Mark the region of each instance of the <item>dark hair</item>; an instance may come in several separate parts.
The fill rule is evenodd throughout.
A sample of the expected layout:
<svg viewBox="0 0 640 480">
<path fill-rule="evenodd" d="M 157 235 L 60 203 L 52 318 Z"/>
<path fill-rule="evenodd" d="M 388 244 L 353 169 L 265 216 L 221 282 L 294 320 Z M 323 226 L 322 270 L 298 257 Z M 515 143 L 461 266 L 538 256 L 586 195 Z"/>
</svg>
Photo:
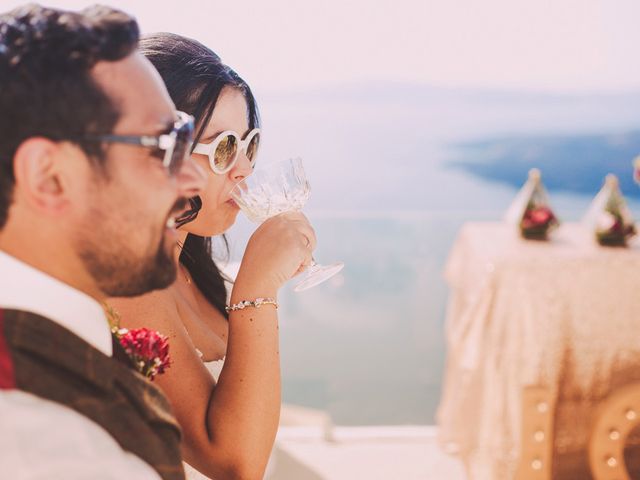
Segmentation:
<svg viewBox="0 0 640 480">
<path fill-rule="evenodd" d="M 116 61 L 129 55 L 136 48 L 139 35 L 138 25 L 133 18 L 119 11 L 101 6 L 95 6 L 77 13 L 48 8 L 32 4 L 11 11 L 0 16 L 0 229 L 6 224 L 15 182 L 13 158 L 20 144 L 30 137 L 41 136 L 56 140 L 69 140 L 81 138 L 88 133 L 111 132 L 119 117 L 119 112 L 110 99 L 94 81 L 89 70 L 99 61 Z M 101 147 L 76 141 L 93 160 L 103 161 Z"/>
<path fill-rule="evenodd" d="M 259 118 L 255 100 L 247 83 L 234 71 L 222 62 L 219 56 L 199 42 L 179 35 L 163 32 L 143 36 L 140 41 L 140 50 L 158 70 L 164 81 L 168 91 L 177 108 L 194 116 L 196 123 L 196 131 L 194 144 L 198 142 L 209 122 L 219 96 L 224 87 L 233 87 L 242 92 L 247 102 L 249 129 L 259 126 Z M 188 269 L 197 286 L 211 304 L 227 317 L 225 309 L 226 295 L 225 279 L 212 258 L 212 238 L 188 233 L 179 261 Z M 224 243 L 228 250 L 226 238 L 222 236 Z"/>
</svg>

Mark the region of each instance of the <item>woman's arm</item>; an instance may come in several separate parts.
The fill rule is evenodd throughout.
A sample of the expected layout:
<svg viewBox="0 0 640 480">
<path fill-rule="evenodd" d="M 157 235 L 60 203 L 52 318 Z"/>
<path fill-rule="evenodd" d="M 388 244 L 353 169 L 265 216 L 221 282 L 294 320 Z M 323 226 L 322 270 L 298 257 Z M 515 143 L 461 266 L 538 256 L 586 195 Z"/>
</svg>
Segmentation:
<svg viewBox="0 0 640 480">
<path fill-rule="evenodd" d="M 118 299 L 110 302 L 122 315 L 123 325 L 132 328 L 143 326 L 156 329 L 170 338 L 171 367 L 155 380 L 169 397 L 184 434 L 183 452 L 185 460 L 208 476 L 218 479 L 262 479 L 277 431 L 281 401 L 278 326 L 277 312 L 274 306 L 268 305 L 231 312 L 229 320 L 229 335 L 226 359 L 217 386 L 200 359 L 183 325 L 172 294 L 165 290 L 133 299 Z M 308 264 L 315 241 L 315 236 L 305 217 L 298 213 L 289 213 L 270 219 L 258 228 L 249 242 L 232 292 L 231 303 L 263 297 L 275 298 L 281 285 L 299 270 L 302 265 Z"/>
</svg>

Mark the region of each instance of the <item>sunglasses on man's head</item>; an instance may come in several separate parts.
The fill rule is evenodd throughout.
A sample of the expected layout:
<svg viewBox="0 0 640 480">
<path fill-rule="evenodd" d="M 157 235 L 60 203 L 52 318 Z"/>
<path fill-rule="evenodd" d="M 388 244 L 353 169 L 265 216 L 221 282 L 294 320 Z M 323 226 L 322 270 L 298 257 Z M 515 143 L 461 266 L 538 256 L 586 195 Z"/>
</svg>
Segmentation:
<svg viewBox="0 0 640 480">
<path fill-rule="evenodd" d="M 255 165 L 260 139 L 260 128 L 255 128 L 249 132 L 243 141 L 236 132 L 230 130 L 222 132 L 210 143 L 199 143 L 194 146 L 193 153 L 207 155 L 209 159 L 210 167 L 215 174 L 224 174 L 231 170 L 237 162 L 240 151 L 244 151 L 246 156 L 249 160 L 252 167 Z"/>
<path fill-rule="evenodd" d="M 177 119 L 174 123 L 169 133 L 161 134 L 156 136 L 152 135 L 141 135 L 143 136 L 109 134 L 103 135 L 87 136 L 86 139 L 110 143 L 119 143 L 140 146 L 164 152 L 162 156 L 162 163 L 172 177 L 176 175 L 180 172 L 185 160 L 188 156 L 193 142 L 194 122 L 193 117 L 181 111 L 176 111 Z"/>
</svg>

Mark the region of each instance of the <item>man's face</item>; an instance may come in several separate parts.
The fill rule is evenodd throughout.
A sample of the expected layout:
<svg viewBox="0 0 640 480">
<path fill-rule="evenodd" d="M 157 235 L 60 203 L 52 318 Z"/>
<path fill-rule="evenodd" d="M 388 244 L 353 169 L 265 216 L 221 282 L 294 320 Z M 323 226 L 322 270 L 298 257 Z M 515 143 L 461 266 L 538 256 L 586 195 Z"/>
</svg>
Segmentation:
<svg viewBox="0 0 640 480">
<path fill-rule="evenodd" d="M 133 296 L 169 286 L 175 280 L 176 268 L 173 253 L 176 243 L 175 230 L 166 224 L 184 207 L 186 197 L 198 194 L 203 181 L 193 164 L 187 164 L 176 178 L 170 178 L 159 157 L 152 150 L 138 146 L 118 144 L 111 144 L 107 146 L 105 172 L 94 167 L 82 196 L 87 200 L 77 220 L 74 247 L 99 289 L 109 296 Z M 121 135 L 157 135 L 170 129 L 175 119 L 174 107 L 158 74 L 144 57 L 136 53 L 119 62 L 99 62 L 91 73 L 120 110 L 120 119 L 112 132 Z"/>
</svg>

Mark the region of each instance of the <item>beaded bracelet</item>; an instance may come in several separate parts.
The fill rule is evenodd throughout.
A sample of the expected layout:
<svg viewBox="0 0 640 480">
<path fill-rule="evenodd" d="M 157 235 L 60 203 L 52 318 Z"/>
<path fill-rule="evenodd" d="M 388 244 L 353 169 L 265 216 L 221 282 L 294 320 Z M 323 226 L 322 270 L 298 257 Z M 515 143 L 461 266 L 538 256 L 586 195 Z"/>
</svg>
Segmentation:
<svg viewBox="0 0 640 480">
<path fill-rule="evenodd" d="M 271 298 L 257 298 L 253 301 L 245 300 L 231 305 L 227 305 L 224 309 L 228 312 L 239 310 L 249 307 L 253 307 L 258 308 L 263 305 L 274 305 L 278 309 L 278 304 L 275 299 Z"/>
</svg>

